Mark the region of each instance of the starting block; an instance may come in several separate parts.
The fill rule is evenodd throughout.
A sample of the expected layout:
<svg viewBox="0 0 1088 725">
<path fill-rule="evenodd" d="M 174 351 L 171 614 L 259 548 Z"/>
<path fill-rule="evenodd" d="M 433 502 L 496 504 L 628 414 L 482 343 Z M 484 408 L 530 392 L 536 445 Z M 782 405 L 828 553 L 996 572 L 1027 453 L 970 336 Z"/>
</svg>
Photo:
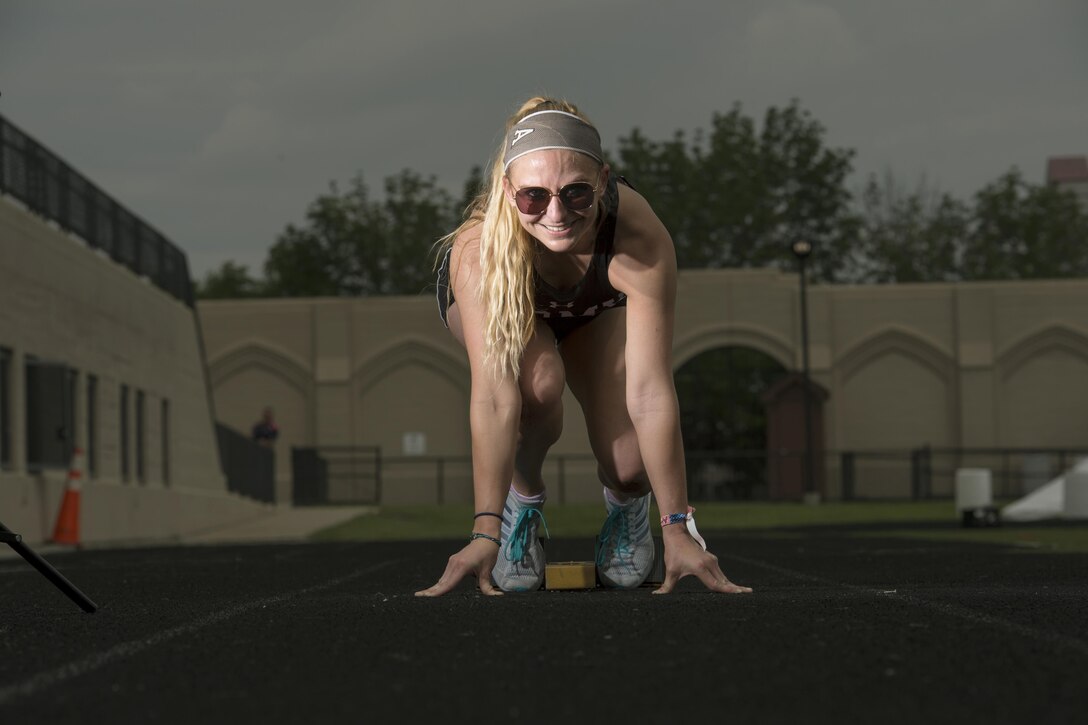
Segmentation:
<svg viewBox="0 0 1088 725">
<path fill-rule="evenodd" d="M 596 573 L 596 566 L 594 561 L 566 561 L 546 564 L 544 588 L 548 590 L 583 590 L 594 589 L 600 585 Z M 661 537 L 654 537 L 654 566 L 642 587 L 658 587 L 664 580 L 664 556 L 663 543 Z"/>
<path fill-rule="evenodd" d="M 545 577 L 545 588 L 549 590 L 568 590 L 591 589 L 597 586 L 595 561 L 571 561 L 546 564 Z"/>
</svg>

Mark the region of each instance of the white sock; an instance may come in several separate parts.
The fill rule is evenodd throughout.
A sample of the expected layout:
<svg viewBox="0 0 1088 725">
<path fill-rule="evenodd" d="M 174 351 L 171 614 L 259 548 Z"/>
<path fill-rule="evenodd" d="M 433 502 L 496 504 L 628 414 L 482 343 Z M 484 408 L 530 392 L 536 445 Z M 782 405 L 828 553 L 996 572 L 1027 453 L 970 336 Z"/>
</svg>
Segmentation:
<svg viewBox="0 0 1088 725">
<path fill-rule="evenodd" d="M 625 497 L 621 499 L 618 494 L 608 487 L 603 487 L 605 500 L 609 503 L 616 506 L 623 506 L 631 500 L 631 497 Z"/>
<path fill-rule="evenodd" d="M 522 495 L 515 487 L 511 486 L 511 489 L 518 501 L 524 504 L 542 504 L 546 499 L 546 492 L 542 491 L 538 494 L 531 496 Z"/>
</svg>

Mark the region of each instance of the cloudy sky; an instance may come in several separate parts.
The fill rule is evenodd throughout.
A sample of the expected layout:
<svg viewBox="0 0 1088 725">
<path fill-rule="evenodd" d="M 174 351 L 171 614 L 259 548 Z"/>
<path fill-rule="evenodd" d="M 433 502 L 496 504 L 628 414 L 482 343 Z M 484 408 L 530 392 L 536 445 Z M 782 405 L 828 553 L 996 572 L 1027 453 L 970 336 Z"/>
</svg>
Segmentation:
<svg viewBox="0 0 1088 725">
<path fill-rule="evenodd" d="M 343 183 L 358 173 L 377 191 L 386 177 L 406 168 L 433 175 L 457 194 L 472 165 L 487 160 L 506 116 L 526 97 L 543 92 L 574 100 L 600 126 L 607 149 L 637 126 L 652 139 L 665 139 L 678 129 L 708 128 L 712 114 L 737 104 L 754 117 L 795 97 L 826 127 L 829 144 L 856 149 L 854 184 L 888 170 L 907 185 L 919 180 L 964 198 L 1015 165 L 1033 182 L 1042 182 L 1047 156 L 1088 153 L 1088 0 L 551 0 L 524 3 L 517 0 L 0 0 L 0 114 L 47 146 L 185 249 L 196 278 L 230 258 L 259 272 L 269 247 L 286 224 L 302 220 L 307 205 L 335 179 Z"/>
</svg>

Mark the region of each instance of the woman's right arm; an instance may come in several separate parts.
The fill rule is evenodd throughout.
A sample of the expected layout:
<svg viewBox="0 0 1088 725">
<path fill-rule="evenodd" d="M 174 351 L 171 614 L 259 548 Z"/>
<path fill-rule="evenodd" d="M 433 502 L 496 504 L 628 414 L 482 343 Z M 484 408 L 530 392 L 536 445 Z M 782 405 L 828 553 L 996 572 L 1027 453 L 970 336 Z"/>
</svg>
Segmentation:
<svg viewBox="0 0 1088 725">
<path fill-rule="evenodd" d="M 455 242 L 450 262 L 451 284 L 456 302 L 451 312 L 451 330 L 464 344 L 469 358 L 471 377 L 470 407 L 469 411 L 473 467 L 473 486 L 476 512 L 502 513 L 514 470 L 514 462 L 521 408 L 520 392 L 513 374 L 509 372 L 500 382 L 484 366 L 484 307 L 476 292 L 480 278 L 478 230 L 470 230 Z M 502 594 L 489 579 L 500 548 L 484 537 L 473 541 L 451 557 L 441 578 L 430 588 L 417 592 L 417 596 L 438 596 L 452 590 L 466 575 L 474 574 L 484 594 Z M 473 531 L 500 539 L 501 520 L 492 515 L 475 519 Z"/>
</svg>

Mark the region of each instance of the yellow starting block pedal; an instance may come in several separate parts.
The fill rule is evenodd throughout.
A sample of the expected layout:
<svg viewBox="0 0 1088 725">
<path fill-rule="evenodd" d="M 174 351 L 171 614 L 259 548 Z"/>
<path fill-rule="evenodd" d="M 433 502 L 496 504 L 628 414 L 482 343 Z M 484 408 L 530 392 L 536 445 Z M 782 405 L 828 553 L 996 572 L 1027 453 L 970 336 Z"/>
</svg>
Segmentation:
<svg viewBox="0 0 1088 725">
<path fill-rule="evenodd" d="M 596 568 L 594 562 L 588 561 L 546 563 L 545 580 L 545 589 L 550 590 L 565 590 L 592 589 L 596 587 Z"/>
</svg>

